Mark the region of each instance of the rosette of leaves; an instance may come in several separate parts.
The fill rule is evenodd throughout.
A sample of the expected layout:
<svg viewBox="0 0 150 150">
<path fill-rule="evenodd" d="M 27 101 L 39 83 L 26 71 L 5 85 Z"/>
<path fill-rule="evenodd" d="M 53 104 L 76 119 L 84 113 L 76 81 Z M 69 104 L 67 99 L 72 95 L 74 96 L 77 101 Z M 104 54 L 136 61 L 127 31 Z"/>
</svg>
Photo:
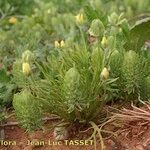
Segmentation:
<svg viewBox="0 0 150 150">
<path fill-rule="evenodd" d="M 113 91 L 116 91 L 114 83 L 117 79 L 109 79 L 103 80 L 100 78 L 101 72 L 104 68 L 104 64 L 105 59 L 103 51 L 99 48 L 94 48 L 90 51 L 85 49 L 81 50 L 78 45 L 78 48 L 74 49 L 67 49 L 56 52 L 51 53 L 48 57 L 48 62 L 41 64 L 43 65 L 38 65 L 43 75 L 44 79 L 38 81 L 34 81 L 32 88 L 31 86 L 33 92 L 37 99 L 39 99 L 42 105 L 42 109 L 47 112 L 55 114 L 59 116 L 65 120 L 70 122 L 81 121 L 87 121 L 94 120 L 98 118 L 103 106 L 112 99 L 113 95 Z"/>
<path fill-rule="evenodd" d="M 122 87 L 122 88 L 121 92 L 123 93 L 125 97 L 123 98 L 127 99 L 126 98 L 130 100 L 137 100 L 143 87 L 145 82 L 145 78 L 147 77 L 149 73 L 149 69 L 147 61 L 142 55 L 140 55 L 134 51 L 130 51 L 132 50 L 125 52 L 123 62 L 121 68 L 120 82 Z"/>
<path fill-rule="evenodd" d="M 138 100 L 139 98 L 143 100 L 148 100 L 149 98 L 148 90 L 150 85 L 148 81 L 149 78 L 148 77 L 150 73 L 149 65 L 149 61 L 144 55 L 144 54 L 140 48 L 142 47 L 139 47 L 139 51 L 136 51 L 138 52 L 132 50 L 126 51 L 122 48 L 122 51 L 121 49 L 112 51 L 111 56 L 110 54 L 109 62 L 111 73 L 111 77 L 115 78 L 119 78 L 118 79 L 116 82 L 118 88 L 120 92 L 116 95 L 117 97 L 115 98 L 119 99 L 123 99 L 131 101 Z M 115 41 L 118 43 L 119 43 L 119 41 Z"/>
<path fill-rule="evenodd" d="M 42 123 L 41 122 L 41 117 L 42 115 L 40 107 L 38 100 L 36 100 L 28 89 L 25 89 L 19 93 L 15 94 L 13 100 L 13 106 L 15 110 L 15 113 L 17 118 L 20 123 L 20 125 L 28 131 L 29 131 L 29 132 L 37 129 L 41 127 Z"/>
</svg>

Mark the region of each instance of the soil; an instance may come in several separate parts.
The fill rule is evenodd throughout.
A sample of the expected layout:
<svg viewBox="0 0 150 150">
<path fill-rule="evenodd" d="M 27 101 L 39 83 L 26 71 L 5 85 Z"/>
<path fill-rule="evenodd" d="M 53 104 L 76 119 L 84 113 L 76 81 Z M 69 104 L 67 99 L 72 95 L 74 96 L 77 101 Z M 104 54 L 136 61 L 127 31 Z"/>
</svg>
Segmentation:
<svg viewBox="0 0 150 150">
<path fill-rule="evenodd" d="M 40 130 L 30 134 L 17 125 L 11 126 L 6 126 L 4 127 L 5 135 L 5 140 L 3 140 L 7 142 L 12 141 L 16 142 L 14 143 L 16 144 L 10 143 L 6 146 L 4 146 L 4 144 L 2 140 L 0 142 L 0 150 L 94 150 L 94 144 L 92 143 L 86 145 L 80 146 L 82 145 L 75 145 L 75 143 L 66 144 L 64 141 L 61 141 L 59 146 L 59 142 L 55 140 L 53 134 L 53 130 L 50 130 L 53 123 L 54 124 L 55 124 L 59 121 L 50 121 L 45 124 L 44 128 Z M 104 134 L 105 133 L 102 134 L 104 143 L 104 150 L 150 150 L 150 122 L 148 121 L 140 120 L 136 120 L 132 119 L 134 120 L 126 120 L 120 123 L 121 122 L 116 121 L 116 120 L 105 125 L 103 130 L 109 131 L 110 133 Z M 83 140 L 85 141 L 91 134 L 90 130 L 89 132 L 85 132 L 79 133 L 74 134 L 74 137 L 69 138 L 69 143 L 72 139 L 73 142 L 78 139 L 79 140 Z M 97 139 L 97 150 L 101 150 L 100 145 L 100 144 Z M 117 136 L 113 136 L 111 133 L 112 132 Z M 15 121 L 15 118 L 10 121 Z M 31 140 L 33 144 L 31 144 Z M 73 129 L 72 131 L 69 132 L 73 132 Z M 39 144 L 34 144 L 37 143 Z"/>
<path fill-rule="evenodd" d="M 18 144 L 14 145 L 16 146 L 12 145 L 0 147 L 0 150 L 81 150 L 79 149 L 86 150 L 93 150 L 93 145 L 83 146 L 66 145 L 66 144 L 62 142 L 64 144 L 58 145 L 56 144 L 60 144 L 54 139 L 53 134 L 53 132 L 49 132 L 40 130 L 30 134 L 26 133 L 24 130 L 17 126 L 13 127 L 6 127 L 5 130 L 6 141 L 14 141 Z M 29 145 L 29 141 L 35 142 L 42 142 L 46 143 L 43 147 L 43 144 L 40 144 L 36 146 L 36 144 L 31 145 L 33 144 L 30 143 Z"/>
</svg>

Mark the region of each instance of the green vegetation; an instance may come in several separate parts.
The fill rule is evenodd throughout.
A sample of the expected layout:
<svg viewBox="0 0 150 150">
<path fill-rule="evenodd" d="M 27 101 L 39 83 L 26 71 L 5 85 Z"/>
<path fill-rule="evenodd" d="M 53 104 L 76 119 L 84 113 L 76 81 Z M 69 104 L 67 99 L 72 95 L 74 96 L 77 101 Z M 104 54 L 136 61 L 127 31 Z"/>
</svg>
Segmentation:
<svg viewBox="0 0 150 150">
<path fill-rule="evenodd" d="M 149 46 L 146 42 L 150 36 L 150 0 L 141 1 L 133 0 L 85 0 L 79 0 L 75 1 L 67 0 L 53 0 L 49 1 L 31 0 L 24 1 L 18 0 L 7 0 L 0 2 L 0 92 L 0 106 L 3 108 L 11 104 L 12 100 L 16 115 L 20 123 L 28 131 L 32 131 L 42 126 L 42 115 L 46 113 L 58 115 L 67 122 L 72 123 L 78 122 L 82 123 L 86 123 L 97 120 L 101 117 L 101 113 L 105 105 L 112 101 L 132 101 L 136 103 L 139 101 L 148 101 L 150 97 L 149 91 L 150 87 L 150 61 Z"/>
</svg>

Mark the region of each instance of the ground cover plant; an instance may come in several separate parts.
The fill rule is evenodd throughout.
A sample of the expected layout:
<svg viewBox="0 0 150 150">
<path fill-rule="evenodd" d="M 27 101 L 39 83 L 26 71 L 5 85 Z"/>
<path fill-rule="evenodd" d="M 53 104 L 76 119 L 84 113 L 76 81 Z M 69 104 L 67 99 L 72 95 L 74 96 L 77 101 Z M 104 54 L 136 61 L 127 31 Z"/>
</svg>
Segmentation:
<svg viewBox="0 0 150 150">
<path fill-rule="evenodd" d="M 76 126 L 76 129 L 80 127 L 91 126 L 95 130 L 91 137 L 95 139 L 97 132 L 101 143 L 100 149 L 104 149 L 100 129 L 97 125 L 104 123 L 107 119 L 103 109 L 108 105 L 122 103 L 129 103 L 133 102 L 135 106 L 141 106 L 149 101 L 150 96 L 149 92 L 150 88 L 150 58 L 149 49 L 150 27 L 149 0 L 141 1 L 132 0 L 114 1 L 105 1 L 101 0 L 91 1 L 78 0 L 74 2 L 68 0 L 60 1 L 50 1 L 46 0 L 42 1 L 34 0 L 36 1 L 29 0 L 22 3 L 22 1 L 6 1 L 0 2 L 0 97 L 0 121 L 3 125 L 8 108 L 15 112 L 17 120 L 22 128 L 29 132 L 35 131 L 44 127 L 43 116 L 53 114 L 62 119 L 61 124 L 54 129 L 54 133 L 56 140 L 62 140 L 68 138 L 69 126 Z M 60 135 L 55 134 L 55 130 L 62 131 Z"/>
</svg>

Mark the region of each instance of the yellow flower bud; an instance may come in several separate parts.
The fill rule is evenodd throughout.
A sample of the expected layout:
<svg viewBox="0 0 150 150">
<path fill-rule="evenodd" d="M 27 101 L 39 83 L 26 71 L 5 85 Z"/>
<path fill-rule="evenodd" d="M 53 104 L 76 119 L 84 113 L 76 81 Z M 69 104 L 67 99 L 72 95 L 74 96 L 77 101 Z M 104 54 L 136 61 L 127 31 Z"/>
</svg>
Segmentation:
<svg viewBox="0 0 150 150">
<path fill-rule="evenodd" d="M 27 50 L 23 52 L 22 55 L 22 62 L 30 62 L 34 60 L 34 56 L 32 52 L 29 50 Z"/>
<path fill-rule="evenodd" d="M 12 24 L 16 24 L 17 20 L 17 18 L 16 17 L 12 17 L 9 19 L 9 23 Z"/>
<path fill-rule="evenodd" d="M 75 16 L 76 22 L 77 23 L 82 24 L 84 21 L 83 15 L 84 14 L 80 13 L 79 14 Z"/>
<path fill-rule="evenodd" d="M 62 40 L 61 39 L 60 46 L 61 47 L 65 47 L 65 42 Z"/>
<path fill-rule="evenodd" d="M 103 48 L 106 48 L 108 45 L 108 41 L 106 37 L 104 36 L 102 39 L 101 44 Z"/>
<path fill-rule="evenodd" d="M 109 77 L 109 72 L 107 68 L 105 66 L 101 73 L 101 77 L 103 80 L 107 80 Z"/>
<path fill-rule="evenodd" d="M 48 9 L 47 12 L 49 15 L 51 13 L 51 9 Z"/>
<path fill-rule="evenodd" d="M 31 68 L 29 64 L 30 63 L 23 63 L 22 66 L 22 71 L 24 75 L 29 76 L 31 73 Z"/>
<path fill-rule="evenodd" d="M 55 48 L 59 48 L 60 47 L 60 43 L 57 41 L 54 42 Z"/>
</svg>

